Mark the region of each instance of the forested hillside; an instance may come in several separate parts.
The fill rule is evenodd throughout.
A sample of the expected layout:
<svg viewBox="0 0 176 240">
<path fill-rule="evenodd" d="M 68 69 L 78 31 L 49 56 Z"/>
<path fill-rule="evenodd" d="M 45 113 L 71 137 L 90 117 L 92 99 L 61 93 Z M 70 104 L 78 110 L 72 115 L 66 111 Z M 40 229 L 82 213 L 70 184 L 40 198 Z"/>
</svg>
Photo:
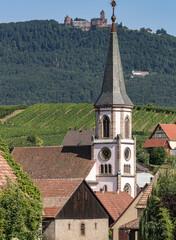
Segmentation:
<svg viewBox="0 0 176 240">
<path fill-rule="evenodd" d="M 85 32 L 71 27 L 67 28 L 53 20 L 48 21 L 34 21 L 4 24 L 0 24 L 0 105 L 17 104 L 52 103 L 85 102 L 90 103 L 94 102 L 100 93 L 109 39 L 109 29 L 97 29 L 93 31 Z M 171 106 L 176 107 L 175 95 L 176 89 L 176 38 L 167 34 L 162 36 L 154 34 L 150 34 L 144 31 L 131 31 L 123 28 L 121 24 L 118 28 L 118 35 L 122 61 L 126 82 L 127 91 L 134 104 L 141 104 L 154 103 L 159 106 Z M 131 70 L 137 70 L 150 71 L 150 76 L 143 78 L 131 78 Z"/>
</svg>

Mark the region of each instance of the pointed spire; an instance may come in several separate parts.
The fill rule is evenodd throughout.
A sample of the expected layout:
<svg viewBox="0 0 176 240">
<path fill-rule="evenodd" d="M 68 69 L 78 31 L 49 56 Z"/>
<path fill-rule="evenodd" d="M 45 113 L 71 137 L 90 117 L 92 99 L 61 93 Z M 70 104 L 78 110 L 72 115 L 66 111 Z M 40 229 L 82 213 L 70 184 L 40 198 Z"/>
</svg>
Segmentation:
<svg viewBox="0 0 176 240">
<path fill-rule="evenodd" d="M 111 4 L 113 8 L 112 22 L 111 33 L 108 52 L 106 65 L 104 75 L 102 90 L 100 95 L 95 104 L 95 106 L 101 106 L 124 105 L 133 106 L 133 104 L 129 98 L 126 92 L 123 74 L 123 72 L 120 55 L 118 40 L 116 30 L 115 22 L 116 18 L 114 14 L 114 9 L 116 5 L 116 1 L 112 1 Z"/>
</svg>

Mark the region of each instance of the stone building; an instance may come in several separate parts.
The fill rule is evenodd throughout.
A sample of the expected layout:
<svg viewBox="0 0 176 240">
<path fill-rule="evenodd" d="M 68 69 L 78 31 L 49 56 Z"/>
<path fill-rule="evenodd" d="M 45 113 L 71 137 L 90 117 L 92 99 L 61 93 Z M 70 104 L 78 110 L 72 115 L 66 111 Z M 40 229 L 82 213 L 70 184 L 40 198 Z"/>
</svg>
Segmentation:
<svg viewBox="0 0 176 240">
<path fill-rule="evenodd" d="M 105 12 L 102 10 L 100 14 L 100 18 L 92 18 L 91 21 L 91 28 L 94 29 L 96 27 L 107 27 L 107 19 L 105 19 Z"/>
</svg>

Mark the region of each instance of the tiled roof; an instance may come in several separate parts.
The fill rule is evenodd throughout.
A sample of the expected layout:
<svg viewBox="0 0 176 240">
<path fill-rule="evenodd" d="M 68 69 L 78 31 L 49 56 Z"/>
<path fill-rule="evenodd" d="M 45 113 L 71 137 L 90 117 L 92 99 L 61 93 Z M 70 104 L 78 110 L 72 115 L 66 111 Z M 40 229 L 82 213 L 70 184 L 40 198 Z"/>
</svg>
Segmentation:
<svg viewBox="0 0 176 240">
<path fill-rule="evenodd" d="M 73 131 L 68 131 L 63 141 L 62 145 L 65 146 L 82 146 L 91 145 L 91 139 L 92 135 L 96 134 L 94 130 L 89 130 L 77 131 L 71 130 Z"/>
<path fill-rule="evenodd" d="M 115 221 L 118 217 L 119 217 L 132 201 L 133 199 L 128 193 L 124 192 L 119 192 L 119 194 L 115 192 L 103 192 L 105 193 L 100 192 L 96 192 L 96 195 L 105 207 Z"/>
<path fill-rule="evenodd" d="M 7 177 L 12 178 L 10 179 L 15 180 L 16 178 L 15 174 L 14 173 L 4 157 L 1 155 L 1 151 L 0 153 L 0 186 L 5 185 L 7 182 Z"/>
<path fill-rule="evenodd" d="M 38 186 L 41 192 L 43 200 L 44 213 L 44 217 L 55 217 L 56 215 L 62 208 L 83 180 L 81 179 L 47 179 L 49 180 L 43 179 L 33 179 L 34 183 Z"/>
<path fill-rule="evenodd" d="M 149 148 L 152 147 L 160 147 L 158 146 L 165 147 L 165 146 L 169 147 L 168 140 L 166 139 L 147 139 L 145 142 L 143 147 Z"/>
<path fill-rule="evenodd" d="M 19 147 L 14 149 L 12 153 L 16 161 L 22 165 L 24 171 L 28 173 L 31 179 L 64 178 L 86 178 L 95 163 L 91 161 L 91 146 L 64 147 L 60 146 L 54 147 Z"/>
<path fill-rule="evenodd" d="M 48 218 L 52 218 L 56 216 L 57 214 L 61 209 L 61 207 L 45 207 L 44 210 L 44 216 L 42 217 Z"/>
<path fill-rule="evenodd" d="M 151 196 L 152 190 L 153 185 L 157 183 L 158 175 L 159 177 L 159 172 L 157 172 L 154 177 L 152 181 L 145 190 L 143 194 L 138 202 L 136 206 L 137 209 L 141 208 L 143 208 L 141 209 L 146 208 L 148 197 L 149 197 Z"/>
<path fill-rule="evenodd" d="M 121 226 L 120 229 L 139 229 L 139 220 L 140 222 L 139 218 L 136 219 L 131 221 Z"/>
<path fill-rule="evenodd" d="M 176 140 L 176 124 L 160 124 L 161 127 L 164 131 L 170 140 Z"/>
</svg>

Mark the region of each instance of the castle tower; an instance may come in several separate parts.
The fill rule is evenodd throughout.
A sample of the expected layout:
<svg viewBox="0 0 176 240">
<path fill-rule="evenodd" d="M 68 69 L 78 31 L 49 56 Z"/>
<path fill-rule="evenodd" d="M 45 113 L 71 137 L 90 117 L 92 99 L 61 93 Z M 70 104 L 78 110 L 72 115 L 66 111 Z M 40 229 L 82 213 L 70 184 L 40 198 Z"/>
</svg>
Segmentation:
<svg viewBox="0 0 176 240">
<path fill-rule="evenodd" d="M 104 20 L 105 20 L 105 12 L 102 10 L 100 13 L 100 18 Z"/>
<path fill-rule="evenodd" d="M 65 26 L 69 26 L 71 23 L 71 19 L 68 15 L 65 17 L 64 24 Z"/>
<path fill-rule="evenodd" d="M 116 28 L 115 23 L 114 9 L 116 5 L 115 1 L 112 1 L 111 4 L 113 8 L 112 26 L 106 65 L 104 75 L 102 90 L 100 95 L 94 105 L 96 113 L 96 132 L 92 147 L 93 149 L 93 157 L 96 162 L 96 179 L 97 183 L 96 187 L 96 191 L 103 189 L 106 191 L 127 191 L 133 198 L 136 194 L 136 144 L 135 139 L 132 135 L 132 111 L 133 105 L 126 92 L 121 61 Z"/>
</svg>

